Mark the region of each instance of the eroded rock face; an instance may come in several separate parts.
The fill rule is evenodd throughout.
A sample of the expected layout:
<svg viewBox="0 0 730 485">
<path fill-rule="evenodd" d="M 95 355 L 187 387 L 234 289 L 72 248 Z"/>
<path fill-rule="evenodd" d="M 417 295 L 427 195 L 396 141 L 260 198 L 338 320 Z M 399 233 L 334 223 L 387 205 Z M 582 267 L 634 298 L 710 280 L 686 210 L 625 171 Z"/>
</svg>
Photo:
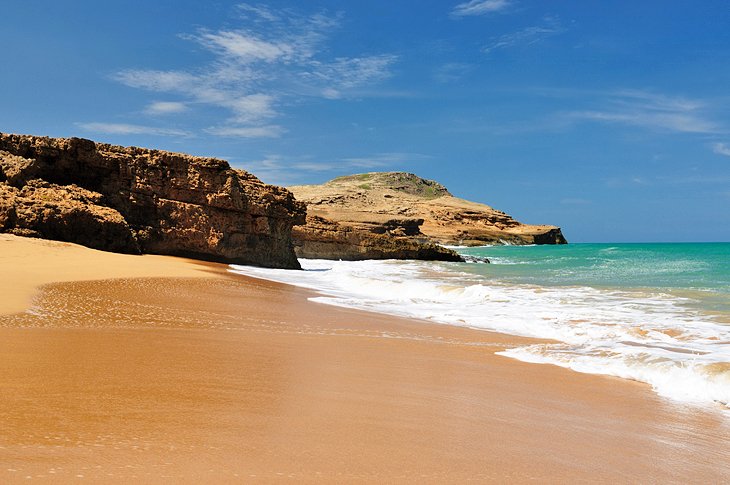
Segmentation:
<svg viewBox="0 0 730 485">
<path fill-rule="evenodd" d="M 169 254 L 217 261 L 285 268 L 299 268 L 291 240 L 291 226 L 304 223 L 306 210 L 287 189 L 265 184 L 249 173 L 231 168 L 226 161 L 133 147 L 119 147 L 77 138 L 60 139 L 0 133 L 0 231 L 79 243 L 94 248 L 119 252 Z"/>
<path fill-rule="evenodd" d="M 139 254 L 140 250 L 132 231 L 122 215 L 114 209 L 100 205 L 101 194 L 89 191 L 75 185 L 59 186 L 36 179 L 30 181 L 20 189 L 0 183 L 0 231 L 13 233 L 19 235 L 75 242 L 91 248 L 126 253 Z"/>
<path fill-rule="evenodd" d="M 398 221 L 411 229 L 404 235 L 420 242 L 427 241 L 440 244 L 473 246 L 488 244 L 562 244 L 567 243 L 559 227 L 546 225 L 532 225 L 522 224 L 503 212 L 489 206 L 453 197 L 443 185 L 405 172 L 376 172 L 336 178 L 322 185 L 295 186 L 290 188 L 297 198 L 307 203 L 308 213 L 355 229 L 372 232 L 377 226 L 386 233 L 390 233 L 389 227 L 398 225 Z M 304 228 L 298 230 L 297 237 L 310 226 L 309 221 Z M 413 221 L 420 221 L 414 231 Z"/>
<path fill-rule="evenodd" d="M 307 258 L 345 260 L 384 259 L 409 259 L 451 261 L 464 261 L 455 251 L 431 243 L 422 243 L 408 237 L 399 236 L 388 233 L 369 231 L 360 228 L 338 223 L 318 216 L 307 216 L 306 225 L 293 227 L 293 236 L 296 252 L 299 257 Z"/>
</svg>

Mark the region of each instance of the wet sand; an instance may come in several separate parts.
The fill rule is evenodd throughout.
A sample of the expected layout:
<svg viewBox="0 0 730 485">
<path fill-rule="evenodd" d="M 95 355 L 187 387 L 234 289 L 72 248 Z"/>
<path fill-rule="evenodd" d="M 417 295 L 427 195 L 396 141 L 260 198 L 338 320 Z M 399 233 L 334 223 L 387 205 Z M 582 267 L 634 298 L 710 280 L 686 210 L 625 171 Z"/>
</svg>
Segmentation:
<svg viewBox="0 0 730 485">
<path fill-rule="evenodd" d="M 497 481 L 717 483 L 730 481 L 730 420 L 717 409 L 699 409 L 676 405 L 657 397 L 644 385 L 617 379 L 584 375 L 551 366 L 527 364 L 494 355 L 495 351 L 524 343 L 527 339 L 388 317 L 307 302 L 309 291 L 224 273 L 224 267 L 170 258 L 159 259 L 177 268 L 154 279 L 130 270 L 122 279 L 49 284 L 31 300 L 30 312 L 9 314 L 6 309 L 25 304 L 0 298 L 0 396 L 0 482 L 95 482 L 235 483 L 252 481 L 409 482 Z M 22 274 L 22 255 L 13 253 L 11 246 L 0 246 L 4 284 Z M 67 269 L 63 279 L 87 279 Z M 182 277 L 176 271 L 191 271 L 196 277 Z M 73 251 L 91 252 L 73 245 Z"/>
</svg>

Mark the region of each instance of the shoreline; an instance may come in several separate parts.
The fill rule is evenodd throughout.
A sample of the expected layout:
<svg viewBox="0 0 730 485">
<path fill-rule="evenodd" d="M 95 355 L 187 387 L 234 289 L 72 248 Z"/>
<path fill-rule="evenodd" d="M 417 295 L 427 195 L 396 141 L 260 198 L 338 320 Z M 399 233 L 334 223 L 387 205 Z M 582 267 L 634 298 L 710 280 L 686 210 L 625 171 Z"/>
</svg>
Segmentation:
<svg viewBox="0 0 730 485">
<path fill-rule="evenodd" d="M 309 481 L 438 481 L 465 479 L 518 482 L 532 480 L 556 482 L 568 480 L 704 482 L 730 480 L 730 424 L 717 412 L 674 404 L 654 395 L 646 385 L 614 378 L 583 374 L 552 366 L 529 364 L 493 354 L 497 351 L 537 340 L 376 314 L 306 301 L 313 291 L 227 273 L 225 266 L 173 258 L 114 255 L 62 243 L 20 241 L 39 246 L 13 254 L 4 236 L 0 248 L 9 280 L 24 274 L 23 257 L 35 256 L 41 277 L 66 279 L 65 283 L 49 283 L 35 295 L 33 312 L 0 315 L 0 385 L 5 391 L 0 399 L 0 478 L 6 482 L 24 481 L 26 477 L 65 482 L 87 478 L 104 482 L 135 479 L 183 482 L 299 479 Z M 55 248 L 46 263 L 36 255 L 48 243 Z M 26 298 L 3 299 L 0 313 Z M 89 276 L 124 273 L 119 279 L 98 280 Z M 67 260 L 63 273 L 48 260 Z M 140 257 L 139 268 L 120 261 Z"/>
</svg>

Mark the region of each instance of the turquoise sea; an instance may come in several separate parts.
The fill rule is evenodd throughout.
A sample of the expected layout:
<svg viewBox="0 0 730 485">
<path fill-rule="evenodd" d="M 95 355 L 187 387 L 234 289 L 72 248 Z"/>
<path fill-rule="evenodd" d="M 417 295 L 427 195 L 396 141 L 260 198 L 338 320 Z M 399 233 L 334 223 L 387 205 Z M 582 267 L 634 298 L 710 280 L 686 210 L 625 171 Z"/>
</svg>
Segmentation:
<svg viewBox="0 0 730 485">
<path fill-rule="evenodd" d="M 489 278 L 505 282 L 554 286 L 585 286 L 608 289 L 627 289 L 665 291 L 682 295 L 690 295 L 697 300 L 692 302 L 695 307 L 730 314 L 730 243 L 584 243 L 553 246 L 497 246 L 470 248 L 458 248 L 459 253 L 489 258 L 493 265 L 487 266 L 477 265 L 469 270 Z"/>
<path fill-rule="evenodd" d="M 455 249 L 461 253 L 489 258 L 492 264 L 407 261 L 347 261 L 301 260 L 304 272 L 234 266 L 233 271 L 319 290 L 321 296 L 312 299 L 320 302 L 462 326 L 542 339 L 544 343 L 507 349 L 499 354 L 529 362 L 556 365 L 587 373 L 610 375 L 645 382 L 665 398 L 694 404 L 730 407 L 730 243 L 683 243 L 623 244 L 573 244 L 558 246 L 497 246 Z"/>
</svg>

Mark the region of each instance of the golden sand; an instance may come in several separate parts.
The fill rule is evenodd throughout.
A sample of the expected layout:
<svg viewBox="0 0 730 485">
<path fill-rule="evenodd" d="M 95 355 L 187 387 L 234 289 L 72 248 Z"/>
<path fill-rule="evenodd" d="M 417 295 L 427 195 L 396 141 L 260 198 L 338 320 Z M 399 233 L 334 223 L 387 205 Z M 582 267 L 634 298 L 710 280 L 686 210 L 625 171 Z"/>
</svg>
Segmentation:
<svg viewBox="0 0 730 485">
<path fill-rule="evenodd" d="M 31 238 L 25 238 L 7 234 L 0 234 L 0 314 L 19 312 L 25 310 L 33 294 L 39 286 L 49 283 L 59 282 L 119 278 L 164 276 L 181 277 L 207 276 L 205 272 L 193 262 L 184 263 L 184 260 L 155 255 L 133 256 L 93 250 L 75 244 Z"/>
<path fill-rule="evenodd" d="M 730 427 L 721 412 L 677 406 L 654 395 L 646 386 L 626 381 L 580 374 L 554 367 L 526 364 L 495 355 L 495 351 L 525 343 L 526 339 L 382 316 L 307 302 L 311 293 L 297 288 L 225 274 L 221 265 L 199 265 L 177 258 L 121 256 L 53 242 L 0 239 L 4 288 L 12 288 L 34 258 L 52 246 L 55 255 L 35 266 L 34 282 L 72 281 L 48 285 L 34 295 L 29 312 L 8 314 L 28 304 L 28 293 L 2 294 L 0 325 L 0 482 L 95 482 L 237 483 L 253 481 L 370 482 L 541 481 L 722 483 L 730 481 Z M 78 255 L 77 264 L 60 263 L 67 253 Z M 100 275 L 125 279 L 98 281 Z M 97 271 L 87 268 L 93 258 Z"/>
</svg>

